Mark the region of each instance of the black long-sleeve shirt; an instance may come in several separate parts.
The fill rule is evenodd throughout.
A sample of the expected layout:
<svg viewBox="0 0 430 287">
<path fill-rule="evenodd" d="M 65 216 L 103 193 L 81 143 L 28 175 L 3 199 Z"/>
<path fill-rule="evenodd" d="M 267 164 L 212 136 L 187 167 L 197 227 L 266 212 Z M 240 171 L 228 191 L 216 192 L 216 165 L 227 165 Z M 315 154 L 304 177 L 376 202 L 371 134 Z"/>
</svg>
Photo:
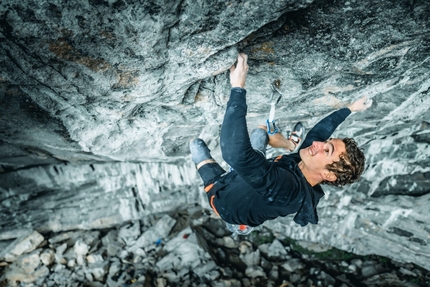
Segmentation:
<svg viewBox="0 0 430 287">
<path fill-rule="evenodd" d="M 261 225 L 264 221 L 295 213 L 294 221 L 302 226 L 306 226 L 309 222 L 314 224 L 318 222 L 316 207 L 320 199 L 324 194 L 320 185 L 312 186 L 307 182 L 297 164 L 301 161 L 299 153 L 295 153 L 267 160 L 263 155 L 252 148 L 249 137 L 246 122 L 247 107 L 246 102 L 246 90 L 239 88 L 233 88 L 228 102 L 221 133 L 221 148 L 224 159 L 234 170 L 219 179 L 216 188 L 214 204 L 222 219 L 230 223 L 254 226 Z M 348 109 L 344 108 L 333 113 L 322 120 L 309 131 L 301 148 L 305 148 L 311 145 L 313 141 L 324 141 L 328 139 L 337 127 L 352 112 Z"/>
</svg>

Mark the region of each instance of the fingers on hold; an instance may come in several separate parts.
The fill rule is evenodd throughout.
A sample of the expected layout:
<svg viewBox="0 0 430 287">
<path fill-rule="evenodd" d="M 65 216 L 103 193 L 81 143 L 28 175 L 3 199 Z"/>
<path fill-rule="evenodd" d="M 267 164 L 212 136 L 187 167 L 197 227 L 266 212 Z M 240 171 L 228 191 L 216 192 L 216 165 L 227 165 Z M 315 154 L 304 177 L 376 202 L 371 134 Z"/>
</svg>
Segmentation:
<svg viewBox="0 0 430 287">
<path fill-rule="evenodd" d="M 366 109 L 370 107 L 371 106 L 373 101 L 371 101 L 373 100 L 369 98 L 367 99 L 363 102 L 364 109 Z"/>
<path fill-rule="evenodd" d="M 242 55 L 240 54 L 239 53 L 237 60 L 237 62 L 238 64 L 243 62 L 244 60 Z"/>
<path fill-rule="evenodd" d="M 248 58 L 248 56 L 244 53 L 239 53 L 238 56 L 238 63 L 241 62 L 239 63 L 244 63 L 242 62 L 246 63 Z"/>
</svg>

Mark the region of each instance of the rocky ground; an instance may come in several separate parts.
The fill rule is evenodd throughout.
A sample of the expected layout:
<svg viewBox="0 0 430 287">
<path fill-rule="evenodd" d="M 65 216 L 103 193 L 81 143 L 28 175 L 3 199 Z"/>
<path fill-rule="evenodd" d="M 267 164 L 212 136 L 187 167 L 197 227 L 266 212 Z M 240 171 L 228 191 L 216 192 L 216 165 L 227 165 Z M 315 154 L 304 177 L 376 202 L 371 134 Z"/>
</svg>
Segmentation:
<svg viewBox="0 0 430 287">
<path fill-rule="evenodd" d="M 332 248 L 292 240 L 280 234 L 274 234 L 264 227 L 259 227 L 247 236 L 234 236 L 226 228 L 224 222 L 196 204 L 174 213 L 148 216 L 139 221 L 130 222 L 124 225 L 104 230 L 78 230 L 52 234 L 43 234 L 33 231 L 9 244 L 0 253 L 1 286 L 158 286 L 283 286 L 340 286 L 344 287 L 361 286 L 430 286 L 430 272 L 415 265 L 396 262 L 383 257 L 373 256 L 359 256 Z"/>
</svg>

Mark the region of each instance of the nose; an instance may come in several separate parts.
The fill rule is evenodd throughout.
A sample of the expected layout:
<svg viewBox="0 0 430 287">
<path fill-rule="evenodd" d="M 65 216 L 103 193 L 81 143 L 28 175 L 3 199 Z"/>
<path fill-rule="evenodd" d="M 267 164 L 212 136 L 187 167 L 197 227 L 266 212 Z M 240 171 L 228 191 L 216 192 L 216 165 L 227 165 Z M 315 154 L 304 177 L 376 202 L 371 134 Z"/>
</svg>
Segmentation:
<svg viewBox="0 0 430 287">
<path fill-rule="evenodd" d="M 322 149 L 324 144 L 323 142 L 318 141 L 314 141 L 313 143 L 312 141 L 312 146 L 316 152 Z"/>
</svg>

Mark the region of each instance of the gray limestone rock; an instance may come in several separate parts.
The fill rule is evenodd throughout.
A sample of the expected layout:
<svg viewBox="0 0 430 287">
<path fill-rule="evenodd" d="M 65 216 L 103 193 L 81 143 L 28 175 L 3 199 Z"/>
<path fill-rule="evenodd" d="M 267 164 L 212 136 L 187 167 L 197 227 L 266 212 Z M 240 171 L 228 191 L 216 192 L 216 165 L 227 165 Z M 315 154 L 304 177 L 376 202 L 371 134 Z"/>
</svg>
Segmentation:
<svg viewBox="0 0 430 287">
<path fill-rule="evenodd" d="M 405 282 L 402 280 L 400 280 L 396 274 L 389 273 L 385 273 L 383 274 L 377 274 L 366 280 L 363 282 L 368 286 L 372 287 L 381 286 L 397 286 L 414 287 L 418 287 L 418 285 L 411 282 Z"/>
<path fill-rule="evenodd" d="M 193 269 L 193 273 L 197 275 L 198 277 L 202 278 L 204 277 L 206 273 L 208 273 L 216 267 L 216 266 L 215 262 L 211 260 L 212 261 L 207 262 L 206 264 L 202 264 L 197 267 Z"/>
<path fill-rule="evenodd" d="M 67 262 L 67 267 L 72 268 L 74 268 L 75 267 L 77 263 L 75 259 L 69 259 Z"/>
<path fill-rule="evenodd" d="M 238 242 L 234 240 L 231 236 L 226 236 L 222 238 L 222 241 L 220 241 L 221 245 L 222 245 L 228 248 L 237 248 L 238 246 Z"/>
<path fill-rule="evenodd" d="M 89 250 L 89 246 L 84 242 L 80 240 L 78 240 L 73 247 L 74 251 L 75 251 L 76 255 L 85 255 L 87 254 Z"/>
<path fill-rule="evenodd" d="M 94 279 L 94 280 L 101 281 L 104 279 L 106 272 L 107 274 L 106 266 L 107 268 L 107 263 L 100 262 L 95 264 L 90 264 L 87 269 L 92 275 Z"/>
<path fill-rule="evenodd" d="M 97 254 L 91 254 L 87 256 L 86 255 L 86 259 L 88 263 L 92 264 L 100 262 L 103 262 L 104 260 L 102 256 L 103 255 Z"/>
<path fill-rule="evenodd" d="M 266 254 L 260 255 L 260 247 L 254 244 L 272 235 L 268 229 L 254 231 L 248 238 L 238 237 L 238 247 L 233 248 L 223 247 L 228 260 L 215 263 L 213 251 L 207 252 L 198 244 L 196 233 L 197 228 L 188 226 L 181 230 L 173 229 L 162 245 L 155 250 L 146 252 L 142 249 L 137 249 L 139 255 L 131 258 L 129 253 L 125 250 L 112 255 L 106 253 L 106 248 L 103 244 L 109 239 L 112 244 L 116 238 L 119 246 L 122 238 L 118 236 L 118 230 L 130 228 L 129 223 L 111 228 L 107 235 L 102 232 L 95 233 L 96 240 L 102 243 L 94 247 L 94 251 L 86 256 L 85 264 L 79 263 L 88 249 L 88 245 L 84 245 L 88 237 L 85 233 L 80 232 L 71 248 L 67 248 L 66 241 L 57 247 L 57 253 L 69 258 L 67 264 L 53 264 L 48 267 L 41 264 L 43 248 L 20 256 L 11 264 L 0 263 L 5 272 L 0 278 L 1 284 L 7 286 L 101 286 L 119 287 L 127 285 L 131 287 L 146 285 L 157 286 L 157 282 L 166 286 L 205 286 L 209 285 L 220 286 L 261 286 L 282 286 L 287 283 L 297 285 L 305 283 L 309 286 L 348 286 L 360 283 L 371 286 L 422 286 L 430 277 L 430 273 L 412 264 L 404 264 L 375 256 L 370 260 L 357 257 L 351 261 L 352 254 L 343 254 L 345 260 L 335 258 L 343 255 L 339 250 L 332 259 L 327 253 L 321 260 L 318 253 L 302 256 L 295 251 L 303 246 L 278 241 L 279 245 L 291 251 L 292 259 L 277 257 L 265 259 Z M 223 220 L 211 218 L 208 213 L 201 213 L 201 228 L 210 228 L 214 223 L 223 224 Z M 215 235 L 219 232 L 215 228 L 212 234 L 213 238 L 208 237 L 200 240 L 206 240 L 208 250 L 216 248 L 216 238 L 223 239 L 223 235 Z M 144 225 L 150 228 L 158 225 L 160 221 L 149 216 Z M 357 274 L 346 274 L 340 271 L 351 265 L 358 267 Z M 53 233 L 53 237 L 47 236 L 47 241 L 54 241 L 61 237 Z M 172 216 L 176 217 L 184 214 L 183 210 Z M 236 263 L 230 258 L 236 256 Z M 241 251 L 245 245 L 246 253 Z M 390 266 L 390 270 L 381 266 Z M 232 278 L 240 278 L 240 282 Z"/>
<path fill-rule="evenodd" d="M 117 255 L 120 251 L 122 249 L 123 245 L 118 243 L 117 241 L 118 235 L 118 231 L 116 230 L 110 230 L 102 239 L 102 243 L 105 248 L 108 255 L 109 256 L 113 256 Z"/>
<path fill-rule="evenodd" d="M 275 265 L 275 267 L 274 265 L 270 271 L 269 276 L 270 279 L 274 280 L 278 279 L 279 273 L 278 268 L 279 270 L 279 267 Z"/>
<path fill-rule="evenodd" d="M 34 273 L 35 269 L 39 267 L 41 262 L 40 257 L 40 249 L 38 252 L 37 250 L 33 252 L 19 257 L 14 263 L 20 267 L 25 273 L 29 274 Z"/>
<path fill-rule="evenodd" d="M 140 235 L 140 236 L 133 245 L 128 248 L 128 251 L 133 252 L 139 248 L 148 249 L 152 248 L 159 240 L 164 240 L 169 234 L 171 230 L 176 222 L 176 220 L 172 218 L 168 215 L 165 215 L 159 219 L 154 226 L 151 227 Z"/>
<path fill-rule="evenodd" d="M 262 267 L 258 266 L 250 266 L 252 267 L 247 267 L 247 269 L 245 271 L 246 276 L 250 278 L 261 277 L 265 277 L 266 275 Z"/>
<path fill-rule="evenodd" d="M 7 261 L 13 261 L 19 256 L 26 253 L 33 251 L 43 242 L 44 238 L 39 232 L 35 231 L 31 231 L 17 239 L 8 245 L 5 249 L 1 251 L 0 255 L 0 259 L 3 259 Z"/>
<path fill-rule="evenodd" d="M 140 235 L 141 234 L 140 227 L 140 221 L 134 221 L 134 222 L 124 226 L 119 230 L 118 237 L 118 241 L 122 242 L 126 245 L 132 245 L 135 241 Z"/>
<path fill-rule="evenodd" d="M 0 239 L 9 239 L 28 232 L 27 226 L 37 226 L 38 231 L 57 231 L 79 229 L 105 228 L 119 223 L 138 219 L 152 213 L 166 212 L 170 210 L 192 202 L 206 203 L 205 195 L 200 193 L 200 187 L 195 183 L 198 176 L 193 165 L 188 162 L 180 165 L 157 163 L 134 164 L 130 163 L 75 165 L 64 164 L 53 166 L 42 166 L 32 169 L 21 170 L 12 174 L 0 174 L 0 200 L 3 207 L 7 205 L 8 213 L 0 213 L 1 225 Z M 71 232 L 59 235 L 53 239 L 52 243 L 75 238 L 79 232 Z M 86 231 L 88 238 L 90 245 L 92 232 Z M 23 205 L 21 199 L 27 202 L 33 202 L 29 205 Z M 152 174 L 161 175 L 153 178 Z"/>
<path fill-rule="evenodd" d="M 45 265 L 49 265 L 53 263 L 55 259 L 55 252 L 51 249 L 44 249 L 40 255 L 40 258 L 41 262 Z"/>
<path fill-rule="evenodd" d="M 327 272 L 322 271 L 318 276 L 318 280 L 319 279 L 323 282 L 323 286 L 334 286 L 334 285 L 336 281 L 333 277 L 326 273 Z"/>
<path fill-rule="evenodd" d="M 295 258 L 288 260 L 280 266 L 286 270 L 290 272 L 294 272 L 305 267 L 301 262 L 301 261 Z"/>
<path fill-rule="evenodd" d="M 247 241 L 241 241 L 239 244 L 238 248 L 240 251 L 241 255 L 251 253 L 253 250 L 253 246 L 251 242 Z"/>
<path fill-rule="evenodd" d="M 66 264 L 67 262 L 66 258 L 64 258 L 64 252 L 66 251 L 67 247 L 67 243 L 64 243 L 60 245 L 56 248 L 55 255 L 55 262 L 58 264 Z M 73 253 L 73 258 L 75 255 L 75 253 Z M 71 250 L 73 249 L 68 249 Z"/>
<path fill-rule="evenodd" d="M 319 225 L 299 227 L 288 216 L 264 224 L 281 236 L 334 247 L 363 255 L 378 254 L 403 262 L 413 262 L 430 270 L 429 211 L 430 98 L 429 17 L 430 4 L 427 0 L 375 1 L 314 1 L 301 0 L 228 2 L 218 1 L 49 1 L 28 0 L 22 3 L 5 0 L 0 3 L 0 101 L 3 107 L 0 118 L 0 240 L 8 241 L 26 235 L 32 228 L 41 232 L 100 229 L 136 220 L 149 214 L 169 212 L 190 202 L 208 206 L 188 151 L 188 140 L 198 136 L 206 140 L 213 156 L 222 164 L 219 146 L 219 131 L 229 91 L 228 68 L 234 63 L 238 50 L 249 54 L 250 71 L 247 82 L 248 128 L 264 123 L 269 111 L 270 83 L 279 78 L 284 96 L 277 109 L 277 119 L 284 133 L 299 120 L 309 128 L 326 115 L 365 94 L 375 102 L 368 111 L 351 115 L 332 136 L 339 137 L 354 137 L 364 149 L 367 159 L 361 182 L 342 188 L 325 187 L 325 196 L 318 207 Z M 118 243 L 106 244 L 109 254 L 121 252 Z M 284 152 L 270 148 L 269 157 Z"/>
<path fill-rule="evenodd" d="M 213 286 L 216 287 L 227 287 L 238 286 L 242 286 L 240 281 L 236 279 L 231 279 L 229 280 L 221 280 L 216 282 L 215 281 Z"/>
<path fill-rule="evenodd" d="M 8 286 L 22 286 L 19 284 L 30 284 L 34 283 L 40 279 L 44 279 L 45 277 L 49 275 L 49 268 L 43 265 L 35 270 L 30 270 L 26 268 L 23 268 L 19 266 L 12 266 L 5 272 L 4 277 L 10 285 Z"/>
<path fill-rule="evenodd" d="M 201 258 L 204 258 L 205 250 L 201 248 L 198 244 L 196 236 L 192 232 L 189 227 L 182 231 L 177 234 L 174 238 L 164 245 L 162 250 L 168 254 L 156 262 L 158 269 L 162 271 L 167 270 L 172 268 L 176 270 L 183 270 L 181 269 L 189 270 L 189 269 L 193 270 L 201 265 Z"/>
<path fill-rule="evenodd" d="M 284 246 L 282 244 L 279 240 L 276 239 L 270 244 L 267 255 L 270 259 L 279 259 L 281 260 L 286 258 L 287 253 Z"/>
<path fill-rule="evenodd" d="M 260 265 L 261 259 L 261 255 L 259 250 L 258 249 L 254 252 L 252 252 L 245 254 L 240 254 L 240 257 L 243 262 L 249 267 L 256 266 Z"/>
<path fill-rule="evenodd" d="M 1 51 L 6 57 L 2 58 L 2 87 L 5 95 L 20 94 L 37 105 L 24 104 L 34 123 L 40 119 L 46 122 L 57 119 L 56 125 L 33 123 L 25 125 L 31 128 L 41 126 L 47 130 L 51 127 L 57 127 L 58 133 L 46 131 L 46 137 L 31 146 L 42 146 L 42 152 L 63 158 L 71 158 L 75 152 L 85 159 L 91 159 L 84 153 L 90 153 L 100 159 L 145 160 L 150 158 L 174 156 L 185 151 L 182 146 L 191 135 L 180 136 L 173 132 L 176 125 L 171 126 L 173 118 L 186 120 L 189 116 L 181 111 L 184 95 L 193 84 L 226 70 L 234 62 L 237 51 L 236 44 L 264 25 L 279 18 L 283 13 L 307 6 L 311 1 L 297 0 L 269 1 L 253 1 L 245 3 L 214 1 L 148 1 L 127 4 L 121 1 L 116 3 L 83 1 L 71 4 L 66 1 L 57 0 L 48 4 L 35 1 L 14 5 L 15 1 L 2 1 L 0 12 L 2 16 L 2 40 Z M 25 132 L 9 138 L 6 142 L 14 144 L 26 137 Z M 3 123 L 3 127 L 15 131 L 17 122 Z M 160 141 L 171 142 L 172 147 L 160 146 Z M 260 7 L 263 3 L 272 9 L 268 11 Z"/>
</svg>

